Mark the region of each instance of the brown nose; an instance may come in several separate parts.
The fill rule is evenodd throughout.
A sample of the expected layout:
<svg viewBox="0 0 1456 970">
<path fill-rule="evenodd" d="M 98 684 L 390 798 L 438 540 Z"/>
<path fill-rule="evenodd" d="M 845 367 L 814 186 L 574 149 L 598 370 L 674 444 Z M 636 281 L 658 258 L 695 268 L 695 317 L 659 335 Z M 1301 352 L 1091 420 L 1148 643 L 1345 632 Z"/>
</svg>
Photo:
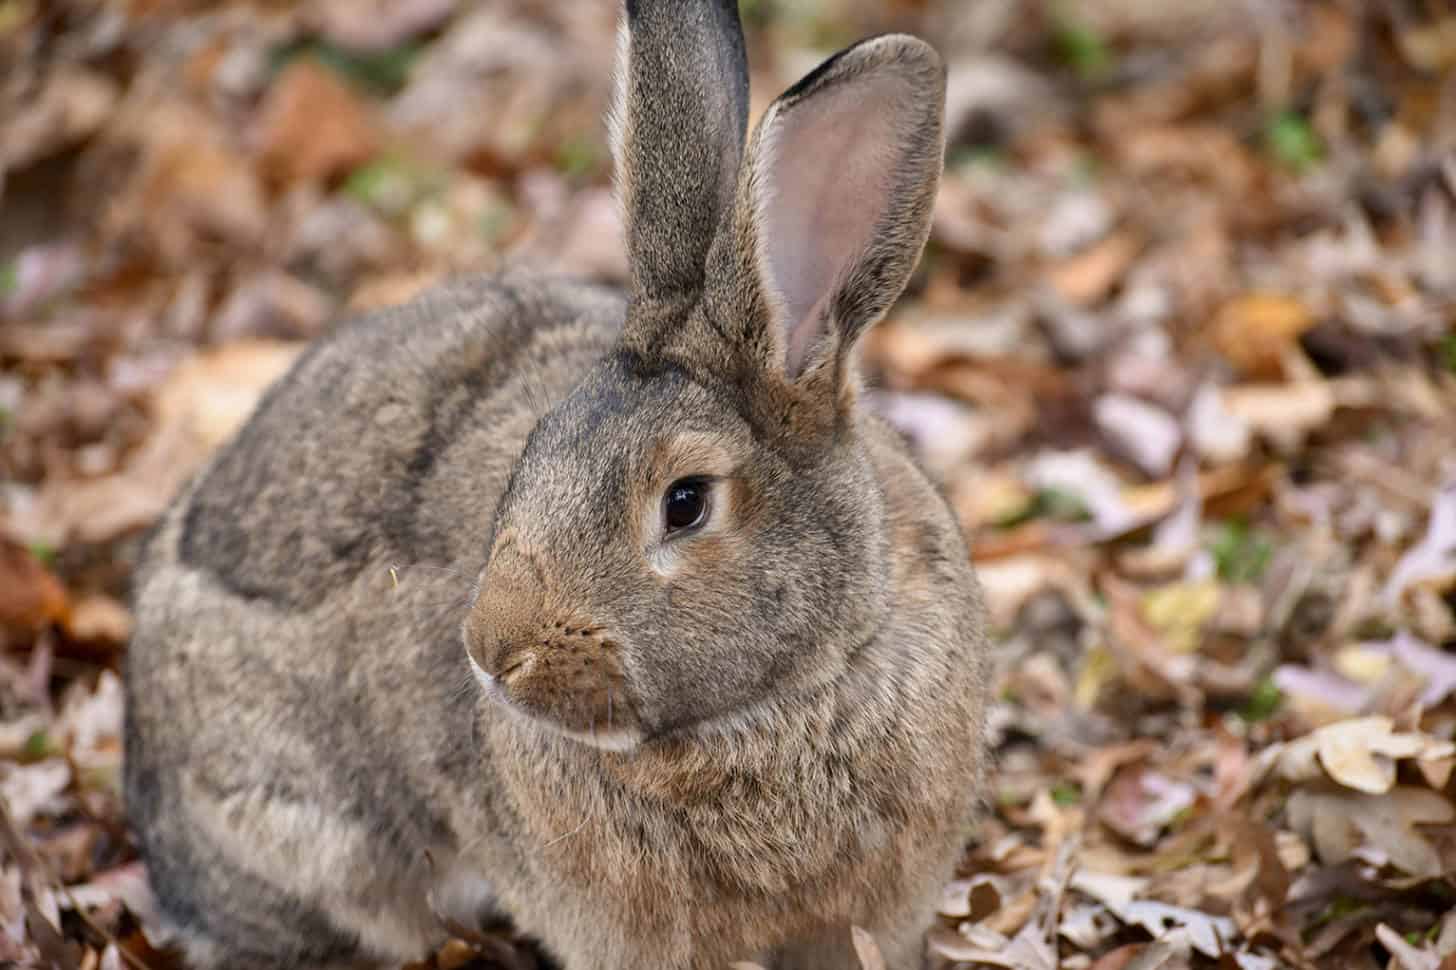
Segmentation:
<svg viewBox="0 0 1456 970">
<path fill-rule="evenodd" d="M 536 559 L 507 546 L 494 554 L 482 580 L 481 590 L 465 623 L 466 646 L 478 666 L 492 677 L 507 701 L 534 716 L 587 739 L 617 737 L 637 729 L 637 720 L 623 674 L 619 645 L 603 628 L 553 594 L 549 574 Z"/>
</svg>

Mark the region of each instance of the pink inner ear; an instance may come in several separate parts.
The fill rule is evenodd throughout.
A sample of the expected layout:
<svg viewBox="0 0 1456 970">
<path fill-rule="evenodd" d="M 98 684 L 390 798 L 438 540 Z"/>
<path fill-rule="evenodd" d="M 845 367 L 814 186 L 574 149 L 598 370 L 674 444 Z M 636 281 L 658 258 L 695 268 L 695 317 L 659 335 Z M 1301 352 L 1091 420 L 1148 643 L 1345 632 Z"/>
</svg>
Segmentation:
<svg viewBox="0 0 1456 970">
<path fill-rule="evenodd" d="M 760 221 L 767 282 L 784 304 L 788 371 L 798 374 L 832 322 L 827 317 L 838 288 L 871 241 L 887 203 L 902 142 L 897 123 L 912 86 L 893 74 L 870 75 L 844 81 L 792 105 L 773 121 L 760 174 L 764 190 Z"/>
</svg>

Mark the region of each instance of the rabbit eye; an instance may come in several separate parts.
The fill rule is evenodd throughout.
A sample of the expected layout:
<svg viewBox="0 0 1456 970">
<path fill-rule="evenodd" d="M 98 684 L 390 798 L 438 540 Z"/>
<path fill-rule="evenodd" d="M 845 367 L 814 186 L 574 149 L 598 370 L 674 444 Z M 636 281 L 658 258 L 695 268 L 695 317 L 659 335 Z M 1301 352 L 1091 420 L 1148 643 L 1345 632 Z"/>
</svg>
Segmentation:
<svg viewBox="0 0 1456 970">
<path fill-rule="evenodd" d="M 700 479 L 688 479 L 677 480 L 667 490 L 664 497 L 664 513 L 668 535 L 699 527 L 707 517 L 708 505 L 708 483 Z"/>
</svg>

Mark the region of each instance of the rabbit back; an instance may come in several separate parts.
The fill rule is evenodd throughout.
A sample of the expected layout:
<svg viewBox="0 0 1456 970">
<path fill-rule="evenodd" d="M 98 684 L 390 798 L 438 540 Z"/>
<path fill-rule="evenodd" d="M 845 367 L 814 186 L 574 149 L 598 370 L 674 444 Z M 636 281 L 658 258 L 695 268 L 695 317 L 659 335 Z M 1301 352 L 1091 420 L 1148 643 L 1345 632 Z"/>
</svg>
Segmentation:
<svg viewBox="0 0 1456 970">
<path fill-rule="evenodd" d="M 496 504 L 532 426 L 609 346 L 620 326 L 624 303 L 608 290 L 556 280 L 478 280 L 437 289 L 412 303 L 346 324 L 311 349 L 264 399 L 248 424 L 196 480 L 151 537 L 135 595 L 139 630 L 127 657 L 126 798 L 167 922 L 198 966 L 210 966 L 214 951 L 234 966 L 256 953 L 259 965 L 347 965 L 360 950 L 412 958 L 442 933 L 431 893 L 448 884 L 458 836 L 492 811 L 472 728 L 478 699 L 459 651 L 459 618 L 474 592 Z M 469 821 L 456 817 L 455 783 L 472 788 Z"/>
</svg>

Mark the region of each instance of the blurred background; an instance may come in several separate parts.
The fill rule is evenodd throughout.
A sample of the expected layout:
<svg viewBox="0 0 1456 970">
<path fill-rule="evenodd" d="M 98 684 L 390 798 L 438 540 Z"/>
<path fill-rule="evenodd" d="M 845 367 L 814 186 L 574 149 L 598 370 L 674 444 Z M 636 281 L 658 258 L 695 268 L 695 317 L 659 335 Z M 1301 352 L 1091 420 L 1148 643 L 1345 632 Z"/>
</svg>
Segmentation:
<svg viewBox="0 0 1456 970">
<path fill-rule="evenodd" d="M 959 966 L 1052 967 L 1456 967 L 1456 785 L 1456 15 L 1445 0 L 742 0 L 754 77 L 754 112 L 834 50 L 874 31 L 909 30 L 933 42 L 949 65 L 947 166 L 930 244 L 907 294 L 864 347 L 872 400 L 909 438 L 956 508 L 986 587 L 1000 645 L 993 733 L 999 760 L 987 816 L 930 942 L 939 959 Z M 139 536 L 304 344 L 347 313 L 395 304 L 448 275 L 526 266 L 620 282 L 625 272 L 603 123 L 618 6 L 610 0 L 340 0 L 204 3 L 181 0 L 0 0 L 0 799 L 0 964 L 75 967 L 165 966 L 118 797 L 120 666 L 132 622 L 126 602 Z M 533 956 L 496 938 L 450 944 L 436 966 L 532 967 Z"/>
</svg>

